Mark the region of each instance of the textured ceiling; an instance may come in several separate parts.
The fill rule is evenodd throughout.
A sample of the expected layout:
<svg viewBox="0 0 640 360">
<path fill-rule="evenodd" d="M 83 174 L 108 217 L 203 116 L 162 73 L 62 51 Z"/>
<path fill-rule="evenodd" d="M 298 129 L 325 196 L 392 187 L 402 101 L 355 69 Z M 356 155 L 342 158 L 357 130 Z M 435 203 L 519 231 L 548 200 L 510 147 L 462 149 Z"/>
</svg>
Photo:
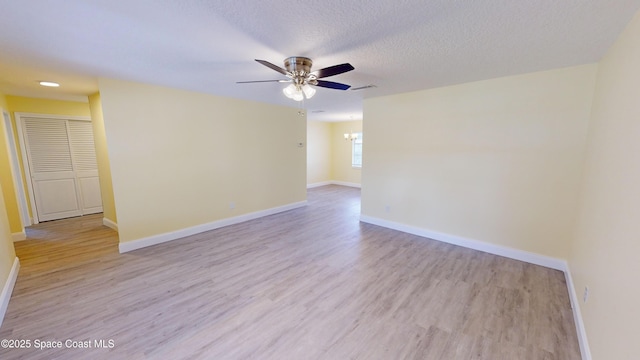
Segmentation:
<svg viewBox="0 0 640 360">
<path fill-rule="evenodd" d="M 320 120 L 344 120 L 362 118 L 362 98 L 391 94 L 516 74 L 595 62 L 599 60 L 640 7 L 640 0 L 378 0 L 356 1 L 332 0 L 213 1 L 197 0 L 168 1 L 146 0 L 0 0 L 3 15 L 0 21 L 0 93 L 77 100 L 97 90 L 97 77 L 111 77 L 296 107 L 302 104 L 308 111 L 309 118 Z M 281 79 L 281 75 L 252 60 L 263 59 L 281 66 L 284 58 L 296 55 L 313 58 L 315 69 L 348 62 L 355 67 L 354 71 L 325 79 L 350 84 L 353 88 L 375 83 L 376 88 L 357 91 L 343 91 L 319 88 L 315 97 L 300 104 L 283 97 L 280 83 L 236 84 L 235 81 Z M 62 86 L 56 89 L 40 88 L 36 82 L 43 79 L 61 82 Z"/>
</svg>

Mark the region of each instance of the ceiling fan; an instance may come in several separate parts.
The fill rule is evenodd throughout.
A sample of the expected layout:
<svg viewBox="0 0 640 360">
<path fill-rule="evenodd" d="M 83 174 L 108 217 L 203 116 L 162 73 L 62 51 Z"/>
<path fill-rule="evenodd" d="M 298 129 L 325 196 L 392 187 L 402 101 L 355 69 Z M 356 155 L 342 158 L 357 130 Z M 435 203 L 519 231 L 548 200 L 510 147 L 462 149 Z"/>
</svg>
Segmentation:
<svg viewBox="0 0 640 360">
<path fill-rule="evenodd" d="M 309 99 L 315 94 L 316 90 L 310 86 L 316 86 L 341 90 L 346 90 L 350 88 L 350 85 L 330 81 L 320 80 L 319 79 L 341 74 L 355 69 L 351 64 L 347 63 L 332 66 L 311 72 L 312 60 L 306 57 L 294 56 L 285 59 L 283 68 L 264 60 L 254 60 L 259 63 L 276 71 L 286 76 L 289 79 L 275 80 L 241 81 L 236 83 L 249 83 L 272 82 L 292 83 L 282 90 L 287 97 L 299 102 L 305 98 Z"/>
</svg>

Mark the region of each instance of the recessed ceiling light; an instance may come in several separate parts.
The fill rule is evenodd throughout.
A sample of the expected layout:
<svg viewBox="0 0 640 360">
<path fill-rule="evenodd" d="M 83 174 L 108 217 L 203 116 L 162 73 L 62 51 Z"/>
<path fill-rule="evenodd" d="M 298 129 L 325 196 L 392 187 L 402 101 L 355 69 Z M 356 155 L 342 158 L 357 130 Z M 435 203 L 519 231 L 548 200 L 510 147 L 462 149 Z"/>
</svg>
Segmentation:
<svg viewBox="0 0 640 360">
<path fill-rule="evenodd" d="M 41 81 L 38 83 L 42 86 L 51 87 L 59 87 L 60 85 L 59 83 L 46 81 Z"/>
</svg>

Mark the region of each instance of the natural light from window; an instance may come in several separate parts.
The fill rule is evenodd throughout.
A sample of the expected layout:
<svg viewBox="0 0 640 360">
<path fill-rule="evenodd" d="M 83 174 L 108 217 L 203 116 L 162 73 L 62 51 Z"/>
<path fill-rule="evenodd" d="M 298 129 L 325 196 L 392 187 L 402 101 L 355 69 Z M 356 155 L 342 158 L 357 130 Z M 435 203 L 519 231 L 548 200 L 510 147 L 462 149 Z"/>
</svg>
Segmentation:
<svg viewBox="0 0 640 360">
<path fill-rule="evenodd" d="M 356 139 L 352 140 L 352 167 L 359 168 L 363 167 L 362 166 L 362 132 L 358 132 L 360 133 L 354 133 L 357 137 Z"/>
</svg>

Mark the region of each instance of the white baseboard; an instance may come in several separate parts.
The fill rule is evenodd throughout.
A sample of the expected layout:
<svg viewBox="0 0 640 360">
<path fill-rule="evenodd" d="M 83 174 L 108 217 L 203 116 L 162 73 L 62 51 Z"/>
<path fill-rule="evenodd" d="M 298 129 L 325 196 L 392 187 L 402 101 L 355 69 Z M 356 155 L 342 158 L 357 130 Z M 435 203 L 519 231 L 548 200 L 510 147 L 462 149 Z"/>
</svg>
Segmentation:
<svg viewBox="0 0 640 360">
<path fill-rule="evenodd" d="M 307 184 L 307 189 L 319 187 L 329 185 L 333 184 L 332 183 L 331 181 L 325 181 L 321 182 L 318 182 L 310 184 Z"/>
<path fill-rule="evenodd" d="M 12 268 L 0 294 L 0 325 L 1 327 L 14 287 L 18 276 L 20 265 L 19 260 L 16 256 Z"/>
<path fill-rule="evenodd" d="M 26 240 L 26 232 L 23 230 L 22 232 L 14 233 L 12 233 L 12 238 L 13 242 L 17 242 L 19 241 Z"/>
<path fill-rule="evenodd" d="M 571 273 L 570 268 L 567 262 L 565 262 L 565 277 L 570 299 L 578 339 L 582 360 L 591 360 L 592 358 L 588 343 L 586 331 L 582 317 L 579 302 L 579 298 L 576 292 Z"/>
<path fill-rule="evenodd" d="M 571 274 L 570 269 L 566 260 L 560 259 L 516 249 L 443 233 L 433 231 L 395 222 L 365 215 L 360 215 L 360 221 L 424 237 L 431 239 L 456 245 L 493 254 L 538 265 L 562 271 L 564 272 L 568 291 L 572 308 L 581 354 L 583 360 L 592 360 L 587 338 L 586 332 L 582 318 L 578 300 L 579 298 L 576 293 Z"/>
<path fill-rule="evenodd" d="M 333 181 L 328 181 L 320 182 L 309 184 L 307 185 L 307 189 L 323 186 L 330 185 L 337 185 L 350 187 L 361 188 L 361 184 L 357 183 L 345 182 L 341 181 L 337 181 L 331 180 Z"/>
<path fill-rule="evenodd" d="M 307 200 L 246 214 L 230 218 L 220 220 L 187 228 L 171 232 L 156 235 L 131 241 L 120 243 L 119 248 L 120 253 L 123 253 L 150 246 L 178 239 L 200 233 L 239 223 L 291 210 L 305 206 L 307 202 Z"/>
<path fill-rule="evenodd" d="M 337 185 L 351 187 L 357 188 L 361 188 L 361 184 L 357 183 L 346 182 L 340 181 L 332 181 L 332 184 Z"/>
<path fill-rule="evenodd" d="M 360 221 L 416 235 L 439 241 L 448 243 L 493 254 L 530 263 L 558 270 L 564 271 L 566 262 L 563 260 L 525 251 L 488 243 L 481 241 L 424 229 L 408 225 L 386 220 L 365 215 L 360 215 Z"/>
<path fill-rule="evenodd" d="M 104 225 L 116 231 L 118 231 L 118 227 L 117 223 L 109 219 L 105 218 L 103 218 L 103 225 Z"/>
</svg>

